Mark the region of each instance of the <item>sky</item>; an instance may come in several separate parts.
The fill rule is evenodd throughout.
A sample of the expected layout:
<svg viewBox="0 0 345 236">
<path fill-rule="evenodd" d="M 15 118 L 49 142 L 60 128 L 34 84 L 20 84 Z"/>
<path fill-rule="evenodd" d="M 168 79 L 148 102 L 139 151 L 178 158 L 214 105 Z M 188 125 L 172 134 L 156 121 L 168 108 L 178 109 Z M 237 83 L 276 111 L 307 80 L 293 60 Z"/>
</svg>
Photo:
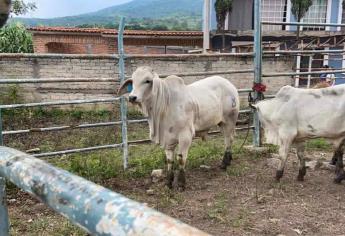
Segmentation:
<svg viewBox="0 0 345 236">
<path fill-rule="evenodd" d="M 25 0 L 25 2 L 36 2 L 37 9 L 33 12 L 31 12 L 21 17 L 49 18 L 68 16 L 75 15 L 96 11 L 108 7 L 112 6 L 117 5 L 131 1 L 132 0 Z"/>
</svg>

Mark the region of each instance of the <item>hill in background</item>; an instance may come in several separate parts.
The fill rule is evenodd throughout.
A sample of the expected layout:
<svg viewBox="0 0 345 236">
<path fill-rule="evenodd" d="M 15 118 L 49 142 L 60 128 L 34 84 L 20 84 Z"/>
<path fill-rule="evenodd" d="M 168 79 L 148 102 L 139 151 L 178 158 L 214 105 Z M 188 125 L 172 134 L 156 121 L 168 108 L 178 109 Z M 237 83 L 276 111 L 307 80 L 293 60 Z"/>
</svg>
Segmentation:
<svg viewBox="0 0 345 236">
<path fill-rule="evenodd" d="M 124 15 L 127 19 L 127 28 L 136 29 L 174 30 L 201 30 L 202 10 L 203 0 L 133 0 L 133 1 L 120 5 L 103 9 L 95 12 L 80 15 L 48 19 L 24 18 L 15 18 L 11 21 L 18 21 L 23 23 L 28 26 L 68 26 L 72 27 L 76 26 L 81 27 L 100 27 L 113 28 L 117 27 L 120 17 Z"/>
</svg>

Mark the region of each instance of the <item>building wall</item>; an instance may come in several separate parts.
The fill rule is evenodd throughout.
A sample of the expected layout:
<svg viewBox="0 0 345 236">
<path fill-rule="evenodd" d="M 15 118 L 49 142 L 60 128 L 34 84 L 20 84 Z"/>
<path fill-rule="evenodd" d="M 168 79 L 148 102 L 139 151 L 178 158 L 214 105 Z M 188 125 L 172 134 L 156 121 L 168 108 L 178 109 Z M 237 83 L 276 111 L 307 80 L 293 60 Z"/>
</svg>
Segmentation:
<svg viewBox="0 0 345 236">
<path fill-rule="evenodd" d="M 250 10 L 250 5 L 247 6 L 245 3 L 247 0 L 233 0 L 233 9 L 230 14 L 229 21 L 225 24 L 229 25 L 229 30 L 248 30 L 253 29 L 252 25 L 248 23 L 253 17 L 253 13 L 248 14 L 248 10 Z M 343 10 L 342 5 L 343 0 L 326 0 L 327 4 L 327 12 L 326 23 L 341 23 L 341 18 Z M 262 6 L 268 8 L 262 12 L 262 16 L 264 20 L 270 17 L 270 15 L 277 17 L 274 21 L 282 21 L 283 17 L 283 14 L 280 15 L 273 12 L 278 10 L 274 4 L 283 1 L 281 0 L 262 0 Z M 287 22 L 296 22 L 296 18 L 294 16 L 291 11 L 291 0 L 287 0 L 287 11 L 286 16 Z M 267 25 L 262 28 L 265 30 L 275 30 L 282 29 L 282 26 L 269 26 Z M 339 31 L 342 29 L 335 27 L 326 27 L 325 30 L 328 31 Z M 216 20 L 214 6 L 212 6 L 211 19 L 212 22 Z M 286 26 L 286 30 L 291 31 L 296 31 L 298 27 L 294 26 Z M 249 16 L 243 19 L 237 17 L 238 14 Z M 215 26 L 210 29 L 216 29 L 216 24 Z M 210 0 L 212 5 L 214 0 Z M 283 11 L 280 6 L 279 11 Z M 232 15 L 236 16 L 236 17 L 231 17 Z M 271 11 L 268 9 L 272 9 Z M 280 20 L 278 18 L 282 18 Z"/>
<path fill-rule="evenodd" d="M 2 78 L 14 79 L 33 78 L 114 78 L 118 79 L 118 61 L 116 56 L 104 55 L 105 56 L 77 55 L 56 55 L 30 54 L 26 55 L 16 54 L 2 54 L 0 57 L 0 69 L 2 73 Z M 126 60 L 126 74 L 130 76 L 137 67 L 145 65 L 153 67 L 158 73 L 165 74 L 171 74 L 193 72 L 237 70 L 249 69 L 253 68 L 253 58 L 246 56 L 241 57 L 230 55 L 163 55 L 159 56 L 155 55 L 141 56 L 138 55 L 128 56 Z M 97 83 L 68 83 L 31 84 L 21 85 L 18 87 L 20 96 L 27 102 L 34 102 L 73 99 L 100 98 L 114 96 L 118 87 L 118 83 L 110 83 L 101 82 Z M 275 58 L 265 58 L 263 64 L 263 69 L 264 73 L 277 72 L 292 72 L 292 66 L 293 62 L 292 58 L 286 57 L 277 57 Z M 237 88 L 250 88 L 253 83 L 253 74 L 248 73 L 246 74 L 240 74 L 224 75 L 224 77 L 234 83 Z M 268 86 L 269 93 L 273 93 L 283 86 L 291 83 L 291 77 L 277 77 L 275 78 L 265 78 L 265 82 Z M 186 83 L 189 84 L 206 76 L 190 76 L 188 77 L 183 77 Z M 1 89 L 2 93 L 7 89 Z"/>
<path fill-rule="evenodd" d="M 50 32 L 46 33 L 34 33 L 34 49 L 35 53 L 53 53 L 76 54 L 117 54 L 117 38 L 114 36 L 109 36 L 105 37 L 100 34 L 99 35 L 90 33 L 88 34 L 72 34 L 74 33 L 63 34 L 55 32 Z M 167 45 L 168 47 L 166 54 L 170 53 L 179 54 L 184 52 L 183 48 L 189 48 L 202 47 L 202 37 L 196 38 L 187 38 L 179 39 L 155 37 L 145 38 L 125 38 L 124 40 L 125 48 L 125 52 L 129 54 L 165 54 L 164 46 Z M 168 46 L 176 46 L 181 47 L 181 49 L 172 49 Z"/>
<path fill-rule="evenodd" d="M 34 34 L 34 49 L 35 53 L 56 53 L 56 50 L 63 48 L 63 53 L 73 54 L 77 53 L 82 54 L 104 54 L 117 53 L 117 42 L 114 40 L 110 40 L 110 38 L 105 38 L 100 36 L 84 35 L 70 35 L 48 34 Z"/>
</svg>

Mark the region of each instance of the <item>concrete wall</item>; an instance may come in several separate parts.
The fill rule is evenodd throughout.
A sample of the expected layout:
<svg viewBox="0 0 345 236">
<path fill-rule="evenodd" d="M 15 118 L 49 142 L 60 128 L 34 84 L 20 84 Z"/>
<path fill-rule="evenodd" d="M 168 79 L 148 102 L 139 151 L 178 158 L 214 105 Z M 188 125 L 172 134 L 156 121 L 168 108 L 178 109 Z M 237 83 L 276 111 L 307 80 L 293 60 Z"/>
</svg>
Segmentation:
<svg viewBox="0 0 345 236">
<path fill-rule="evenodd" d="M 36 54 L 0 54 L 0 79 L 47 78 L 118 78 L 118 60 L 116 56 L 106 55 L 70 55 Z M 190 72 L 220 71 L 229 70 L 240 70 L 253 68 L 253 58 L 249 56 L 219 55 L 163 55 L 159 56 L 151 55 L 148 56 L 138 55 L 127 56 L 126 63 L 126 72 L 129 76 L 138 66 L 147 65 L 153 67 L 158 73 L 170 74 Z M 98 98 L 110 97 L 115 94 L 119 83 L 101 83 L 75 83 L 31 84 L 19 85 L 20 96 L 27 102 L 32 102 L 73 99 Z M 264 73 L 279 72 L 292 72 L 292 59 L 288 57 L 271 57 L 264 59 L 263 66 Z M 241 74 L 223 75 L 227 78 L 239 89 L 251 87 L 253 82 L 253 74 L 250 73 L 246 74 Z M 265 79 L 269 93 L 273 93 L 284 85 L 291 84 L 291 77 L 277 77 Z M 197 80 L 205 76 L 190 76 L 184 78 L 187 84 Z M 2 86 L 0 89 L 4 92 L 6 89 Z"/>
</svg>

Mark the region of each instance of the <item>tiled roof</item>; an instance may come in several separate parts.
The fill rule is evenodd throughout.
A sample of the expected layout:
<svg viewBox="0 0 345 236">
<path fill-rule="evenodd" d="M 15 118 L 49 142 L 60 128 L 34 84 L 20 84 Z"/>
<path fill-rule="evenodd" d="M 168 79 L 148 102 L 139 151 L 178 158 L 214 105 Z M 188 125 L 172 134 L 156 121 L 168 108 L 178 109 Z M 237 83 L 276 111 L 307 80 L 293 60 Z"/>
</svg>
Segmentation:
<svg viewBox="0 0 345 236">
<path fill-rule="evenodd" d="M 114 29 L 90 28 L 81 28 L 61 27 L 32 27 L 27 29 L 30 31 L 35 32 L 56 32 L 77 33 L 88 33 L 92 34 L 95 33 L 104 34 L 115 35 L 119 32 L 118 31 Z M 125 30 L 124 35 L 141 36 L 167 36 L 188 37 L 198 36 L 202 37 L 203 33 L 200 31 L 162 31 L 142 30 Z"/>
</svg>

